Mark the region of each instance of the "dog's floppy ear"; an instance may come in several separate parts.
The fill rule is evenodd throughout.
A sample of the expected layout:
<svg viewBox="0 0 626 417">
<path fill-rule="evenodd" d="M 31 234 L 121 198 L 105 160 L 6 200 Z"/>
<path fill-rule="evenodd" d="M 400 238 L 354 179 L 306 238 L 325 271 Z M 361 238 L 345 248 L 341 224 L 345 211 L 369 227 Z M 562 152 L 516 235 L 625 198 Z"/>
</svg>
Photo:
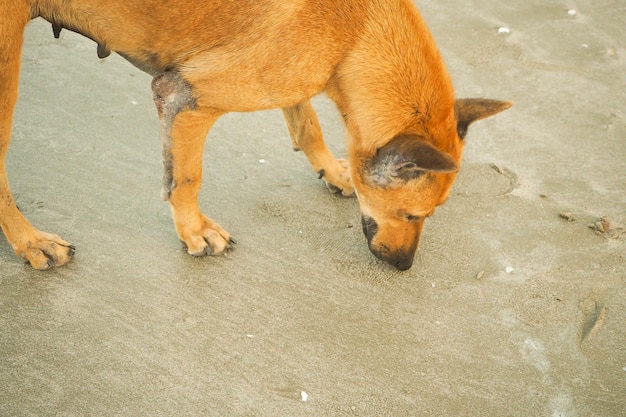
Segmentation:
<svg viewBox="0 0 626 417">
<path fill-rule="evenodd" d="M 436 172 L 441 173 L 458 171 L 458 165 L 451 156 L 439 150 L 419 136 L 414 134 L 399 134 L 379 149 L 376 154 L 365 166 L 365 172 L 368 182 L 380 187 L 398 186 L 412 179 L 417 178 L 426 172 Z"/>
<path fill-rule="evenodd" d="M 471 99 L 457 99 L 455 103 L 455 111 L 457 122 L 457 130 L 461 139 L 465 138 L 469 125 L 475 121 L 494 115 L 511 107 L 513 103 L 509 101 L 503 101 L 490 99 L 475 98 Z"/>
</svg>

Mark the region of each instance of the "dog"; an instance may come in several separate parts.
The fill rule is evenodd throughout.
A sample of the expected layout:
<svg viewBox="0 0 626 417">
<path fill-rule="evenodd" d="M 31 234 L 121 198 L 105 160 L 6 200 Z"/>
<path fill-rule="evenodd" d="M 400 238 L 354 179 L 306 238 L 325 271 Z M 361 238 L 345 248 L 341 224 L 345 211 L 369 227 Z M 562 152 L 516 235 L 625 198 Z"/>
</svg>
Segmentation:
<svg viewBox="0 0 626 417">
<path fill-rule="evenodd" d="M 348 196 L 356 194 L 360 206 L 363 230 L 372 254 L 402 271 L 411 268 L 425 219 L 446 200 L 459 168 L 465 136 L 471 123 L 510 108 L 512 102 L 486 99 L 455 99 L 452 84 L 434 40 L 411 0 L 180 0 L 167 2 L 156 0 L 3 0 L 0 4 L 0 160 L 0 227 L 17 255 L 40 271 L 68 263 L 76 248 L 58 236 L 37 230 L 19 211 L 9 188 L 4 162 L 10 140 L 13 112 L 18 93 L 18 80 L 24 28 L 30 20 L 40 17 L 51 23 L 55 38 L 64 28 L 95 40 L 98 57 L 104 58 L 114 51 L 153 77 L 152 93 L 158 113 L 163 150 L 163 199 L 169 201 L 177 234 L 191 256 L 216 255 L 231 249 L 235 241 L 227 231 L 200 211 L 197 199 L 201 184 L 203 144 L 213 123 L 224 113 L 282 108 L 294 149 L 303 151 L 311 165 L 332 191 Z M 348 160 L 335 159 L 323 140 L 320 125 L 309 99 L 319 93 L 326 93 L 335 103 L 346 125 Z"/>
</svg>

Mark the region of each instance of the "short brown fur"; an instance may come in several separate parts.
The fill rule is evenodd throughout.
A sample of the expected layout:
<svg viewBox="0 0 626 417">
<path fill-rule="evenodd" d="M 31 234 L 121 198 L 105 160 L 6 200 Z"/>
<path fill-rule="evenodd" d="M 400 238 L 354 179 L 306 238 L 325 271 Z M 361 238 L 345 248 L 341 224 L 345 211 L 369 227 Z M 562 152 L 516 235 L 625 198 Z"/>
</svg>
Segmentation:
<svg viewBox="0 0 626 417">
<path fill-rule="evenodd" d="M 169 200 L 177 233 L 192 255 L 224 253 L 234 242 L 228 232 L 200 212 L 197 201 L 202 176 L 201 167 L 203 143 L 213 123 L 225 112 L 282 108 L 294 149 L 301 149 L 332 190 L 348 195 L 357 194 L 364 219 L 364 228 L 372 253 L 402 270 L 411 266 L 425 217 L 446 199 L 460 164 L 464 133 L 471 122 L 507 109 L 512 103 L 489 100 L 455 101 L 452 85 L 434 41 L 414 5 L 410 0 L 258 0 L 247 2 L 220 0 L 179 0 L 173 3 L 153 0 L 5 0 L 0 3 L 0 139 L 0 227 L 16 253 L 37 269 L 46 269 L 69 262 L 75 248 L 61 238 L 37 230 L 19 213 L 9 189 L 4 162 L 10 139 L 12 115 L 16 100 L 23 31 L 28 21 L 39 16 L 51 22 L 55 37 L 63 27 L 95 40 L 101 58 L 115 51 L 154 77 L 153 90 L 160 120 L 164 152 L 164 198 Z M 348 161 L 335 159 L 324 143 L 319 122 L 308 99 L 323 91 L 336 103 L 348 130 Z M 440 154 L 423 165 L 418 149 Z M 397 148 L 384 147 L 393 140 Z M 434 161 L 443 161 L 441 166 L 432 166 Z M 375 158 L 383 150 L 385 158 Z"/>
</svg>

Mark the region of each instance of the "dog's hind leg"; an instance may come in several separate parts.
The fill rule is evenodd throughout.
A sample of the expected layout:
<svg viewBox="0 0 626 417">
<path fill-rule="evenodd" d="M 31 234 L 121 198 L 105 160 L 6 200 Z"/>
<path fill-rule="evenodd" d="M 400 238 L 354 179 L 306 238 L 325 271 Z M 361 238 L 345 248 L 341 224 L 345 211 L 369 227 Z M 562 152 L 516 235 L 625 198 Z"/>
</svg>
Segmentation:
<svg viewBox="0 0 626 417">
<path fill-rule="evenodd" d="M 210 129 L 222 112 L 212 109 L 199 109 L 193 94 L 192 86 L 188 83 L 176 72 L 167 72 L 154 78 L 152 84 L 153 96 L 159 116 L 163 146 L 163 155 L 164 171 L 162 197 L 170 202 L 175 227 L 179 237 L 187 249 L 189 254 L 196 256 L 220 254 L 231 248 L 234 241 L 228 232 L 200 212 L 198 205 L 198 199 L 202 178 L 202 158 L 205 139 Z"/>
<path fill-rule="evenodd" d="M 75 249 L 67 242 L 60 237 L 36 230 L 19 211 L 10 190 L 6 171 L 5 160 L 10 140 L 13 112 L 17 98 L 19 72 L 24 28 L 30 18 L 30 11 L 26 2 L 9 0 L 0 2 L 0 14 L 3 18 L 0 27 L 0 227 L 16 254 L 28 262 L 36 269 L 44 270 L 67 263 L 71 258 Z"/>
<path fill-rule="evenodd" d="M 330 191 L 336 193 L 340 192 L 345 196 L 354 196 L 354 189 L 350 177 L 347 160 L 336 159 L 328 148 L 324 141 L 321 128 L 314 110 L 308 99 L 294 106 L 282 109 L 285 120 L 292 140 L 292 144 L 295 150 L 303 150 L 313 169 L 325 182 Z"/>
</svg>

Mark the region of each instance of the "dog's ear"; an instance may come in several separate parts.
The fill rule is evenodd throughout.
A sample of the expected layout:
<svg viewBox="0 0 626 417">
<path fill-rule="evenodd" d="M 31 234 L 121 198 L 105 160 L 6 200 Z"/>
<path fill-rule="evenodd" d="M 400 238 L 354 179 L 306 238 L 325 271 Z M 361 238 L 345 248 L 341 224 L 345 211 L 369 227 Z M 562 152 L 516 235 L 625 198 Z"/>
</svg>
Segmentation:
<svg viewBox="0 0 626 417">
<path fill-rule="evenodd" d="M 469 125 L 475 121 L 488 117 L 510 108 L 513 104 L 513 102 L 478 98 L 480 99 L 457 99 L 455 103 L 455 111 L 457 122 L 457 130 L 460 138 L 464 139 L 467 133 Z"/>
<path fill-rule="evenodd" d="M 376 154 L 365 166 L 365 174 L 367 181 L 376 186 L 383 187 L 398 186 L 412 179 L 417 178 L 427 172 L 435 172 L 439 173 L 454 172 L 458 170 L 458 165 L 450 155 L 441 151 L 417 135 L 411 134 L 400 134 L 379 149 Z"/>
</svg>

